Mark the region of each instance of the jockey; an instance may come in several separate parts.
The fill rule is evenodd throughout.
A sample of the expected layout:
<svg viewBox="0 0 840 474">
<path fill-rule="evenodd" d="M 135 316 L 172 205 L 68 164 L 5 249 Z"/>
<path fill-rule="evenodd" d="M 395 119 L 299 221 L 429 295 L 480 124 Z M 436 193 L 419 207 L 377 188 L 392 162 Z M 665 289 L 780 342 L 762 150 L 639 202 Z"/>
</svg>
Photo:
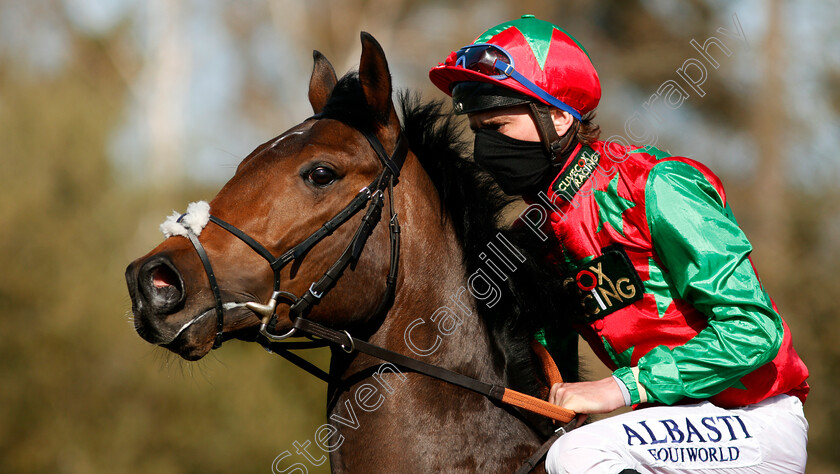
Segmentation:
<svg viewBox="0 0 840 474">
<path fill-rule="evenodd" d="M 794 350 L 790 330 L 762 286 L 749 257 L 752 247 L 732 215 L 721 181 L 704 164 L 647 146 L 631 146 L 598 140 L 599 129 L 592 120 L 600 98 L 600 81 L 586 50 L 568 32 L 528 14 L 488 30 L 430 70 L 430 81 L 453 98 L 455 114 L 467 114 L 475 135 L 474 160 L 494 178 L 505 193 L 522 196 L 529 205 L 519 218 L 546 241 L 545 232 L 554 232 L 559 243 L 551 255 L 568 266 L 584 297 L 587 318 L 575 327 L 614 375 L 598 381 L 554 384 L 548 400 L 582 414 L 609 413 L 624 405 L 636 410 L 583 426 L 561 437 L 550 450 L 545 464 L 549 473 L 716 472 L 804 472 L 808 424 L 801 409 L 808 392 L 807 368 Z M 556 335 L 540 333 L 537 338 L 550 350 Z"/>
</svg>

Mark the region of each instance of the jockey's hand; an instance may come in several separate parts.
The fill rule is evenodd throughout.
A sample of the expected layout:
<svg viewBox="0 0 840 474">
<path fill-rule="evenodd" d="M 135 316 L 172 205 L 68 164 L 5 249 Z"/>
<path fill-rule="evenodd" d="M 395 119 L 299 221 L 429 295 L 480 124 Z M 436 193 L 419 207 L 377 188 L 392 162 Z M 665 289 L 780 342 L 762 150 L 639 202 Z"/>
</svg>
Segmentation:
<svg viewBox="0 0 840 474">
<path fill-rule="evenodd" d="M 548 400 L 551 403 L 582 414 L 593 414 L 608 413 L 624 406 L 624 397 L 613 376 L 596 381 L 571 383 L 557 383 L 552 386 Z"/>
</svg>

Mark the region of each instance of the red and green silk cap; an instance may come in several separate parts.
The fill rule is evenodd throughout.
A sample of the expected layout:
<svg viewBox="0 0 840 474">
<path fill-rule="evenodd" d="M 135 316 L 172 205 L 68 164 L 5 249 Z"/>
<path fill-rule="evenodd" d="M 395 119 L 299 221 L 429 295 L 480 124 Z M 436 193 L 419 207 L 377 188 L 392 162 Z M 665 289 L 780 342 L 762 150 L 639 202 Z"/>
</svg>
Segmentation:
<svg viewBox="0 0 840 474">
<path fill-rule="evenodd" d="M 583 114 L 595 109 L 599 103 L 601 90 L 599 78 L 588 54 L 579 42 L 564 30 L 549 22 L 537 19 L 532 15 L 524 15 L 519 19 L 506 22 L 489 29 L 474 40 L 473 44 L 489 43 L 501 47 L 512 56 L 515 70 L 548 93 Z M 457 63 L 457 52 L 452 52 L 443 62 L 430 70 L 429 75 L 432 82 L 446 94 L 452 95 L 452 89 L 458 82 L 473 81 L 489 83 L 518 92 L 548 105 L 552 105 L 529 89 L 510 77 L 499 79 L 465 68 Z"/>
</svg>

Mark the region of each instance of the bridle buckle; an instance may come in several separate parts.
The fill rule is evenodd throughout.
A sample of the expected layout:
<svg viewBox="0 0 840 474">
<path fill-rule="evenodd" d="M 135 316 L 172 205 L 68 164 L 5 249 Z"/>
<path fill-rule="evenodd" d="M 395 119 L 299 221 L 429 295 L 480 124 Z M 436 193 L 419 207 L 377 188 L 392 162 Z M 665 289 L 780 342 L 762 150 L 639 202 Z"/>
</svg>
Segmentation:
<svg viewBox="0 0 840 474">
<path fill-rule="evenodd" d="M 318 282 L 312 282 L 309 288 L 309 292 L 317 299 L 321 299 L 324 293 L 324 291 L 320 291 L 320 292 L 314 289 L 315 285 Z"/>
</svg>

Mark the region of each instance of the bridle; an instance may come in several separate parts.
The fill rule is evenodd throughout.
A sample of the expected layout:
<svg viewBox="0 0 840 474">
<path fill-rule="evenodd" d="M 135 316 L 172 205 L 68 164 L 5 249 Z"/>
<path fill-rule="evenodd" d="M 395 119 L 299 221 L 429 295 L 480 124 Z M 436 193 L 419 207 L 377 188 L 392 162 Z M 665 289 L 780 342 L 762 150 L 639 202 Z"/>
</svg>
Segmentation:
<svg viewBox="0 0 840 474">
<path fill-rule="evenodd" d="M 328 382 L 330 377 L 321 369 L 289 351 L 289 349 L 321 347 L 332 344 L 340 347 L 348 353 L 361 352 L 397 365 L 467 389 L 494 400 L 530 411 L 563 423 L 524 464 L 516 473 L 529 473 L 545 455 L 553 442 L 576 424 L 576 414 L 569 410 L 502 386 L 494 385 L 391 351 L 354 337 L 347 331 L 338 331 L 319 324 L 305 317 L 312 308 L 331 290 L 347 268 L 356 264 L 367 241 L 380 220 L 386 190 L 389 198 L 390 267 L 384 294 L 374 315 L 384 314 L 393 302 L 399 266 L 400 228 L 394 204 L 393 188 L 397 185 L 400 173 L 408 152 L 408 143 L 401 131 L 390 156 L 380 141 L 372 132 L 362 128 L 353 127 L 363 134 L 383 165 L 382 171 L 369 185 L 365 187 L 339 212 L 301 242 L 277 257 L 248 234 L 211 214 L 209 220 L 241 240 L 269 263 L 274 275 L 273 293 L 266 304 L 248 302 L 243 305 L 261 317 L 260 333 L 268 341 L 260 343 L 267 349 L 278 354 L 312 374 Z M 280 271 L 287 265 L 304 255 L 315 245 L 366 207 L 366 211 L 352 239 L 339 257 L 319 279 L 311 283 L 308 290 L 300 297 L 280 289 Z M 201 260 L 213 294 L 217 319 L 217 331 L 213 348 L 219 348 L 223 342 L 224 308 L 220 290 L 207 254 L 195 233 L 185 224 L 188 237 Z M 281 298 L 290 302 L 289 315 L 293 322 L 292 329 L 283 334 L 274 334 L 269 330 L 277 324 L 276 307 Z M 304 342 L 279 342 L 295 335 L 299 330 L 311 340 Z M 316 114 L 309 119 L 334 118 Z"/>
<path fill-rule="evenodd" d="M 276 308 L 279 301 L 284 299 L 290 302 L 289 319 L 303 318 L 331 290 L 347 268 L 357 263 L 369 237 L 379 222 L 384 204 L 384 194 L 387 190 L 389 201 L 390 269 L 386 281 L 386 290 L 374 315 L 380 314 L 391 304 L 394 296 L 399 265 L 400 228 L 394 204 L 393 191 L 408 152 L 408 143 L 401 132 L 398 137 L 392 154 L 388 154 L 378 138 L 369 130 L 356 128 L 363 134 L 383 165 L 382 171 L 369 185 L 364 187 L 344 208 L 301 242 L 277 257 L 251 236 L 234 226 L 211 214 L 208 220 L 241 240 L 267 261 L 273 272 L 273 293 L 266 304 L 251 302 L 245 303 L 246 307 L 262 317 L 260 332 L 267 340 L 274 342 L 281 341 L 294 335 L 298 329 L 294 327 L 285 334 L 279 335 L 270 332 L 277 322 Z M 367 210 L 352 239 L 340 256 L 318 280 L 311 283 L 308 290 L 300 297 L 280 289 L 280 272 L 285 266 L 306 254 L 310 249 L 366 207 Z M 217 320 L 217 330 L 213 348 L 219 348 L 223 341 L 224 315 L 225 310 L 220 290 L 208 256 L 197 235 L 186 225 L 187 234 L 201 261 L 211 288 Z M 319 113 L 309 119 L 327 118 Z"/>
</svg>

